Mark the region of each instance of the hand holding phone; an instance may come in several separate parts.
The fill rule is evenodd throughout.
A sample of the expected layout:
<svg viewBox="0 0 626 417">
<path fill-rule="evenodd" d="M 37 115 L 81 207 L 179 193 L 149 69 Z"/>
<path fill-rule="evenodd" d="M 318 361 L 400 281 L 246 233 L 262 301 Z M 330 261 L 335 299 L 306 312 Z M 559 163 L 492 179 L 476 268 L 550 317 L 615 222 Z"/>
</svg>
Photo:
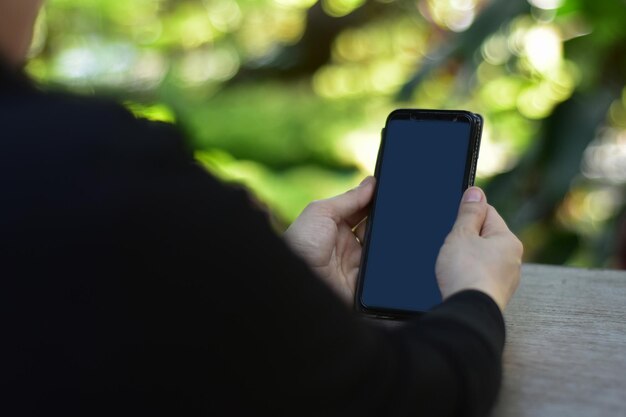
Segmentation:
<svg viewBox="0 0 626 417">
<path fill-rule="evenodd" d="M 346 192 L 331 198 L 315 201 L 309 204 L 284 233 L 284 239 L 291 249 L 302 258 L 315 273 L 344 301 L 351 306 L 353 306 L 357 275 L 359 269 L 362 251 L 362 246 L 356 236 L 363 237 L 364 220 L 368 213 L 375 185 L 374 177 L 366 177 L 360 185 Z"/>
<path fill-rule="evenodd" d="M 519 284 L 523 247 L 521 243 L 509 229 L 503 219 L 492 206 L 488 205 L 484 193 L 478 187 L 472 187 L 464 193 L 456 221 L 439 253 L 435 267 L 438 284 L 444 299 L 458 292 L 469 289 L 479 290 L 491 296 L 502 312 Z"/>
<path fill-rule="evenodd" d="M 409 210 L 408 218 L 398 218 L 400 225 L 396 232 L 400 238 L 387 242 L 391 246 L 405 243 L 409 253 L 405 276 L 413 282 L 408 283 L 419 287 L 423 282 L 435 290 L 435 304 L 456 292 L 468 289 L 477 289 L 491 296 L 502 309 L 518 285 L 522 246 L 495 210 L 487 204 L 484 194 L 477 188 L 470 189 L 467 198 L 473 192 L 478 193 L 480 201 L 463 201 L 459 207 L 463 187 L 472 182 L 477 154 L 477 144 L 469 152 L 468 159 L 456 157 L 448 159 L 446 151 L 436 164 L 438 152 L 429 150 L 430 145 L 421 143 L 439 137 L 446 131 L 437 127 L 438 134 L 430 136 L 418 133 L 424 126 L 419 124 L 408 130 L 414 134 L 404 138 L 421 149 L 410 154 L 405 144 L 400 144 L 410 163 L 404 167 L 406 174 L 398 179 L 397 207 Z M 284 234 L 285 240 L 340 297 L 350 304 L 355 300 L 358 309 L 367 313 L 388 317 L 401 317 L 419 313 L 415 311 L 397 311 L 364 309 L 359 300 L 365 278 L 370 279 L 361 260 L 363 252 L 370 249 L 371 232 L 380 222 L 380 210 L 370 211 L 367 226 L 367 237 L 363 236 L 364 219 L 368 214 L 368 208 L 373 205 L 374 184 L 380 190 L 379 183 L 369 178 L 359 186 L 338 196 L 310 204 Z M 428 168 L 429 164 L 435 164 L 435 170 L 448 172 L 453 185 L 450 189 L 453 198 L 446 210 L 442 210 L 440 196 L 431 189 L 442 183 L 433 175 L 422 177 L 417 170 Z M 435 224 L 434 218 L 444 212 L 449 215 L 449 223 L 441 231 L 441 242 L 422 232 Z M 390 181 L 385 167 L 392 159 L 388 152 L 383 155 L 384 145 L 393 139 L 389 136 L 383 137 L 377 167 L 377 177 Z M 466 135 L 441 139 L 449 147 L 463 149 L 463 143 L 472 142 Z M 432 265 L 423 264 L 424 254 L 413 246 L 419 242 L 431 245 Z M 414 230 L 415 240 L 405 241 L 409 230 Z M 357 272 L 360 272 L 359 289 L 354 297 Z M 462 168 L 446 167 L 456 159 Z M 414 291 L 406 296 L 410 299 L 420 299 Z M 434 277 L 434 259 L 438 252 L 436 277 Z M 405 289 L 391 286 L 388 290 L 392 292 Z M 442 121 L 455 119 L 446 113 Z M 422 163 L 425 158 L 426 162 L 418 167 L 412 165 Z M 354 235 L 364 244 L 363 249 Z M 455 228 L 447 234 L 454 222 Z M 414 115 L 411 120 L 421 120 Z M 445 244 L 441 246 L 446 235 Z"/>
</svg>

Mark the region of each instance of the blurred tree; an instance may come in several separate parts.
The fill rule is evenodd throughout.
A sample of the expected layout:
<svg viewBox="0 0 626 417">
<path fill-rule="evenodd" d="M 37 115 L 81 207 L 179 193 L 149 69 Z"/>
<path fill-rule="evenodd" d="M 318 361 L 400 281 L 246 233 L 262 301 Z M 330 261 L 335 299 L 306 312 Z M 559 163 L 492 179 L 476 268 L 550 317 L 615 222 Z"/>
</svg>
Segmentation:
<svg viewBox="0 0 626 417">
<path fill-rule="evenodd" d="M 625 247 L 623 229 L 626 192 L 626 4 L 621 0 L 319 0 L 50 0 L 40 21 L 28 71 L 45 85 L 87 93 L 108 94 L 124 102 L 136 114 L 154 119 L 180 122 L 198 150 L 198 158 L 223 179 L 245 182 L 268 204 L 284 224 L 292 220 L 308 201 L 343 191 L 373 169 L 381 125 L 393 107 L 467 108 L 485 116 L 478 182 L 486 187 L 491 201 L 525 242 L 527 260 L 587 266 L 619 266 L 618 246 Z"/>
<path fill-rule="evenodd" d="M 267 61 L 243 67 L 233 80 L 237 81 L 245 79 L 273 78 L 282 81 L 309 76 L 326 64 L 331 60 L 333 44 L 340 33 L 349 28 L 361 26 L 371 21 L 379 19 L 387 14 L 398 13 L 397 9 L 386 7 L 383 3 L 369 0 L 363 3 L 363 5 L 343 15 L 338 16 L 329 14 L 323 6 L 323 2 L 317 1 L 307 10 L 303 33 L 298 42 L 292 45 L 284 45 L 277 54 Z"/>
</svg>

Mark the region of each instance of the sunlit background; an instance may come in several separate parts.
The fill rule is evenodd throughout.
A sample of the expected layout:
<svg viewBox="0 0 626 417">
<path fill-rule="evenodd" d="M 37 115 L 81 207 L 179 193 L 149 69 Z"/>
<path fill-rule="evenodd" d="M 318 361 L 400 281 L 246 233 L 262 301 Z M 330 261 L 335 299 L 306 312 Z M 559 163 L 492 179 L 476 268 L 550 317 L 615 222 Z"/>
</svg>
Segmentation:
<svg viewBox="0 0 626 417">
<path fill-rule="evenodd" d="M 527 261 L 584 266 L 625 268 L 626 134 L 626 8 L 625 0 L 184 0 L 49 0 L 39 22 L 28 71 L 45 86 L 116 97 L 135 113 L 151 119 L 178 122 L 193 142 L 199 160 L 223 179 L 246 183 L 272 211 L 279 226 L 288 224 L 308 202 L 342 192 L 373 171 L 380 131 L 388 112 L 398 107 L 467 109 L 484 115 L 485 123 L 478 169 L 478 183 L 486 188 L 490 199 L 525 243 Z M 414 155 L 417 163 L 426 155 Z"/>
</svg>

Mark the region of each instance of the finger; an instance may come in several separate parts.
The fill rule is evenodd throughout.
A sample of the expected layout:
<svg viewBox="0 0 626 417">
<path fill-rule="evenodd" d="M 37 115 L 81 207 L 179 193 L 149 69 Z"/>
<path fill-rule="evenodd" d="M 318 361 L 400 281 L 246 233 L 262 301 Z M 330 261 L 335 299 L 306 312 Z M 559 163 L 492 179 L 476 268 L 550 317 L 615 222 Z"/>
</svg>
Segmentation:
<svg viewBox="0 0 626 417">
<path fill-rule="evenodd" d="M 461 201 L 457 218 L 453 228 L 453 231 L 464 233 L 468 233 L 479 235 L 483 226 L 487 213 L 487 206 L 486 197 L 481 189 L 477 187 L 471 187 L 467 190 L 466 190 Z"/>
<path fill-rule="evenodd" d="M 354 232 L 354 233 L 360 242 L 363 243 L 367 224 L 367 218 L 365 218 L 355 227 Z"/>
<path fill-rule="evenodd" d="M 336 217 L 335 222 L 346 221 L 350 227 L 354 227 L 366 216 L 368 208 L 373 196 L 375 181 L 374 177 L 369 176 L 364 179 L 360 185 L 343 194 L 320 202 L 320 204 L 324 204 L 329 211 Z"/>
<path fill-rule="evenodd" d="M 484 223 L 483 224 L 481 232 L 481 236 L 487 237 L 504 233 L 509 233 L 510 231 L 504 220 L 493 206 L 487 204 L 487 211 Z"/>
</svg>

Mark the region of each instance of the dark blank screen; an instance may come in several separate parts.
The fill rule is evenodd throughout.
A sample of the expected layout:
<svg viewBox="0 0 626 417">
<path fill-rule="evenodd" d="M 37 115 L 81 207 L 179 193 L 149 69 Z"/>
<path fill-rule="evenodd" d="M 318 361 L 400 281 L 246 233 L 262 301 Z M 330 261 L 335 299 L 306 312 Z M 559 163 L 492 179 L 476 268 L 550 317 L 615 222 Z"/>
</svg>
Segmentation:
<svg viewBox="0 0 626 417">
<path fill-rule="evenodd" d="M 368 247 L 368 254 L 362 286 L 361 301 L 366 308 L 425 311 L 440 303 L 442 299 L 435 277 L 435 264 L 438 253 L 455 220 L 463 190 L 463 182 L 470 139 L 470 124 L 466 122 L 409 120 L 392 120 L 388 122 L 384 143 L 383 156 L 378 175 L 378 191 Z"/>
</svg>

